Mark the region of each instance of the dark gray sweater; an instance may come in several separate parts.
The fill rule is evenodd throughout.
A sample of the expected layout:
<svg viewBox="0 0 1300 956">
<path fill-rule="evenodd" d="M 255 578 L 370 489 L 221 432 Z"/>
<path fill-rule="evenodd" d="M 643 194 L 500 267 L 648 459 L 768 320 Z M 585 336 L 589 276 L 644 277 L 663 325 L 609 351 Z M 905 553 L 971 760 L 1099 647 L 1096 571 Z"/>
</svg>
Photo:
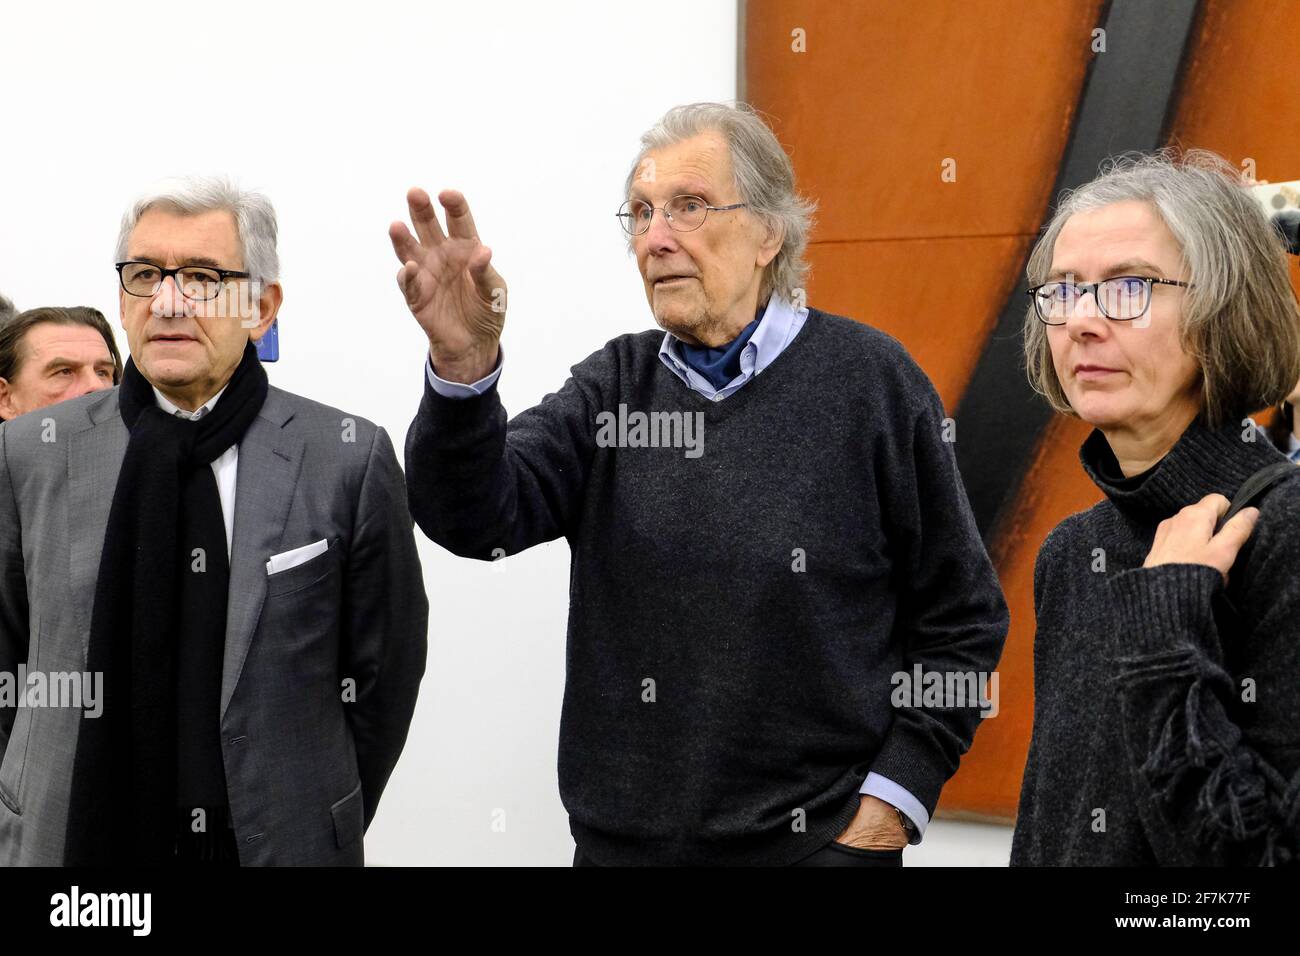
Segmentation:
<svg viewBox="0 0 1300 956">
<path fill-rule="evenodd" d="M 895 340 L 860 323 L 812 310 L 804 328 L 769 368 L 723 402 L 709 402 L 665 369 L 658 355 L 662 330 L 619 336 L 575 367 L 562 389 L 508 422 L 495 388 L 475 399 L 445 399 L 428 387 L 405 449 L 411 510 L 427 536 L 458 555 L 486 560 L 564 536 L 572 552 L 566 684 L 560 730 L 559 787 L 576 841 L 596 863 L 791 863 L 829 842 L 853 818 L 867 771 L 876 770 L 910 791 L 931 811 L 979 724 L 978 708 L 891 707 L 891 675 L 920 663 L 926 671 L 993 670 L 1008 622 L 1003 597 L 970 514 L 933 386 Z M 699 414 L 703 423 L 702 455 L 680 447 L 612 447 L 599 437 L 604 414 L 616 415 L 637 412 Z"/>
<path fill-rule="evenodd" d="M 1284 458 L 1254 429 L 1234 424 L 1212 432 L 1197 421 L 1145 479 L 1123 479 L 1103 435 L 1095 431 L 1080 451 L 1085 470 L 1108 498 L 1061 523 L 1046 540 L 1038 556 L 1034 583 L 1037 614 L 1034 727 L 1011 856 L 1012 865 L 1242 865 L 1292 862 L 1300 845 L 1300 516 L 1300 476 L 1279 484 L 1261 500 L 1261 519 L 1230 573 L 1226 594 L 1218 571 L 1198 564 L 1142 568 L 1159 522 L 1214 491 L 1231 498 L 1248 475 Z"/>
</svg>

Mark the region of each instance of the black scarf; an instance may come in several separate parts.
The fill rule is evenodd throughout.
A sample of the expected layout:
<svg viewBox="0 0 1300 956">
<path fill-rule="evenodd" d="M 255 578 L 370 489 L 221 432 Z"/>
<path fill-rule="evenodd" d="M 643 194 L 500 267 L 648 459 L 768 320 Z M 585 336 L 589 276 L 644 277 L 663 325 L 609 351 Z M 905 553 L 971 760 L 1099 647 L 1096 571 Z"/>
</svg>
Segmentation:
<svg viewBox="0 0 1300 956">
<path fill-rule="evenodd" d="M 119 391 L 120 413 L 131 434 L 112 501 L 97 578 L 86 670 L 103 673 L 104 706 L 98 719 L 82 718 L 75 755 L 64 865 L 164 865 L 176 860 L 177 810 L 197 794 L 219 792 L 224 807 L 224 773 L 220 770 L 219 701 L 229 571 L 223 514 L 211 463 L 241 439 L 258 414 L 268 393 L 268 379 L 251 342 L 215 408 L 195 423 L 158 409 L 152 386 L 128 359 Z M 214 781 L 213 754 L 221 781 Z"/>
</svg>

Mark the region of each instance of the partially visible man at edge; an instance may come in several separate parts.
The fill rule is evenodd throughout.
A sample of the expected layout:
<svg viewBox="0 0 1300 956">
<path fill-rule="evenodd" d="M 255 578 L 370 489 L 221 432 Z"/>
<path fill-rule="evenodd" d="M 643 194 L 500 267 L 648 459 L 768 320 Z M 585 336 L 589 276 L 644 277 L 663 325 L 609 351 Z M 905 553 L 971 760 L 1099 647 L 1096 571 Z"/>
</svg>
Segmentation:
<svg viewBox="0 0 1300 956">
<path fill-rule="evenodd" d="M 122 362 L 111 328 L 102 313 L 90 307 L 44 307 L 24 311 L 6 319 L 0 313 L 0 420 L 9 420 L 56 403 L 112 387 L 120 382 Z"/>
</svg>

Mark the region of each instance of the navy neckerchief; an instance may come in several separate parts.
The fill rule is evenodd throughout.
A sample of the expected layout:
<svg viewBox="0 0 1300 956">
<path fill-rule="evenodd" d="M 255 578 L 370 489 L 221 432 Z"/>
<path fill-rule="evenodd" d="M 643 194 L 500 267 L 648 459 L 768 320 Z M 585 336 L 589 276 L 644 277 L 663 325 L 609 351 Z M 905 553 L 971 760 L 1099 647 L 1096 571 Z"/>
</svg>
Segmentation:
<svg viewBox="0 0 1300 956">
<path fill-rule="evenodd" d="M 761 314 L 747 325 L 733 341 L 718 348 L 691 345 L 680 341 L 682 360 L 703 377 L 716 389 L 721 389 L 733 380 L 740 372 L 740 357 L 746 345 L 761 322 Z"/>
</svg>

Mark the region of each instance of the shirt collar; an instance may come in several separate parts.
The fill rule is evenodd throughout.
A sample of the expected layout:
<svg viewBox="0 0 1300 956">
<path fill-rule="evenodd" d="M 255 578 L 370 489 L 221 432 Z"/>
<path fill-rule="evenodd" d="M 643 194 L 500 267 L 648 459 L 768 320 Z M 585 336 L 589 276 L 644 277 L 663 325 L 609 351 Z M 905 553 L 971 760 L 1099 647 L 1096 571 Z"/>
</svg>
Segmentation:
<svg viewBox="0 0 1300 956">
<path fill-rule="evenodd" d="M 762 318 L 742 353 L 742 371 L 752 361 L 752 374 L 759 374 L 776 358 L 787 345 L 795 330 L 795 320 L 799 312 L 806 312 L 806 308 L 797 311 L 792 303 L 772 293 L 769 299 Z M 678 349 L 680 340 L 670 332 L 666 332 L 659 351 L 661 359 L 672 364 L 685 371 L 685 366 Z"/>
<path fill-rule="evenodd" d="M 221 397 L 228 385 L 221 388 L 211 399 L 194 412 L 183 410 L 167 399 L 155 385 L 153 389 L 158 407 L 169 415 L 180 417 L 196 422 L 209 413 Z"/>
</svg>

